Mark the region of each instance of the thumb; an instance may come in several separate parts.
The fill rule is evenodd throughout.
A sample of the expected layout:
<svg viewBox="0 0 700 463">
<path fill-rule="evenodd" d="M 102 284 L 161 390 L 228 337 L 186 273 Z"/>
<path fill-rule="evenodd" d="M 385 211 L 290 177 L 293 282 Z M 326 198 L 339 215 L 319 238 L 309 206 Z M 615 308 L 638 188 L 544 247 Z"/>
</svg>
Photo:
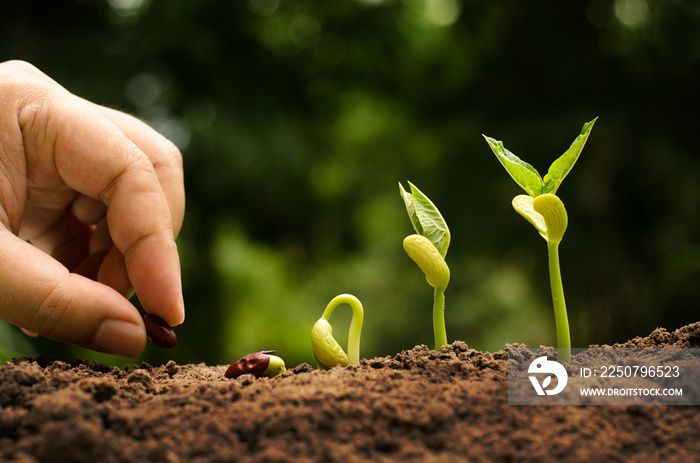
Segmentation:
<svg viewBox="0 0 700 463">
<path fill-rule="evenodd" d="M 138 355 L 145 348 L 146 334 L 143 322 L 136 308 L 112 288 L 68 271 L 64 266 L 45 253 L 19 238 L 6 229 L 0 228 L 0 318 L 18 326 L 52 339 L 107 353 L 131 357 Z"/>
</svg>

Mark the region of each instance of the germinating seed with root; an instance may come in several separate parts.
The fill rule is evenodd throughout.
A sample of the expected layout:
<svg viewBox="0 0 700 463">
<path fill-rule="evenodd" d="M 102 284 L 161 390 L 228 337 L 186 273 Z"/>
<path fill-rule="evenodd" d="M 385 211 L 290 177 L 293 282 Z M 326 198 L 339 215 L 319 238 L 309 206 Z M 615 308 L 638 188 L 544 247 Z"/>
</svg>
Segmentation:
<svg viewBox="0 0 700 463">
<path fill-rule="evenodd" d="M 269 350 L 250 354 L 243 357 L 229 366 L 224 375 L 228 378 L 234 379 L 245 374 L 250 374 L 256 377 L 264 376 L 269 377 L 273 377 L 285 372 L 286 370 L 284 361 L 276 355 L 276 350 Z"/>
<path fill-rule="evenodd" d="M 146 314 L 142 317 L 146 328 L 147 336 L 155 345 L 161 348 L 171 348 L 175 346 L 177 342 L 177 337 L 173 329 L 159 316 L 152 314 Z"/>
</svg>

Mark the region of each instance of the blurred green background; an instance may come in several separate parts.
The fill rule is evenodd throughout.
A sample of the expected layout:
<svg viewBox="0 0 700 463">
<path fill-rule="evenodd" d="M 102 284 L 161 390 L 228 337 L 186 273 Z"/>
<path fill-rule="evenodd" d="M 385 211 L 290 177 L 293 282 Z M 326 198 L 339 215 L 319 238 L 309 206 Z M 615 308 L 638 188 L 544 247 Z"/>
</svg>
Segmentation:
<svg viewBox="0 0 700 463">
<path fill-rule="evenodd" d="M 366 307 L 362 357 L 385 356 L 421 344 L 432 346 L 432 289 L 401 247 L 403 237 L 413 232 L 396 185 L 409 179 L 437 204 L 450 226 L 453 239 L 447 258 L 453 276 L 446 294 L 448 340 L 462 339 L 475 349 L 495 351 L 512 342 L 555 344 L 545 241 L 509 204 L 521 192 L 495 158 L 480 134 L 492 135 L 543 173 L 577 136 L 584 122 L 600 116 L 582 156 L 558 193 L 567 206 L 570 222 L 560 252 L 574 346 L 623 341 L 662 326 L 671 330 L 699 320 L 700 271 L 700 149 L 698 145 L 700 62 L 700 3 L 694 0 L 590 0 L 586 2 L 442 0 L 293 0 L 201 1 L 85 0 L 57 2 L 4 2 L 0 19 L 0 60 L 26 59 L 79 96 L 138 115 L 175 142 L 183 150 L 188 198 L 186 223 L 179 239 L 187 314 L 176 349 L 163 351 L 150 344 L 140 359 L 124 359 L 91 353 L 44 339 L 28 339 L 12 326 L 0 325 L 1 355 L 50 355 L 67 360 L 78 357 L 119 365 L 140 361 L 227 364 L 250 352 L 275 348 L 289 366 L 312 361 L 309 342 L 310 329 L 332 297 L 345 291 L 357 295 Z M 350 309 L 341 307 L 330 320 L 344 346 Z"/>
</svg>

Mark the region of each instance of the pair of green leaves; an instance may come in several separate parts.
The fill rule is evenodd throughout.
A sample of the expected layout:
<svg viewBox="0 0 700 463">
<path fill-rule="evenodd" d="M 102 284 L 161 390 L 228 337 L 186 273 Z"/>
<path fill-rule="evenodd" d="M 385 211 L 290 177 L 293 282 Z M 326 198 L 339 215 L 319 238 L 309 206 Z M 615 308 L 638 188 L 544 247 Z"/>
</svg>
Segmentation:
<svg viewBox="0 0 700 463">
<path fill-rule="evenodd" d="M 563 203 L 555 194 L 561 184 L 576 162 L 587 140 L 593 126 L 597 118 L 584 124 L 580 134 L 565 153 L 553 162 L 543 179 L 535 168 L 515 155 L 504 147 L 503 143 L 492 138 L 483 135 L 492 150 L 511 177 L 529 194 L 514 197 L 512 204 L 515 210 L 530 222 L 548 243 L 558 245 L 562 239 L 568 223 L 568 217 Z"/>
<path fill-rule="evenodd" d="M 505 148 L 502 142 L 484 135 L 484 137 L 494 153 L 509 174 L 528 194 L 534 198 L 542 194 L 555 194 L 564 179 L 572 169 L 580 154 L 597 119 L 591 121 L 584 124 L 580 134 L 565 153 L 552 163 L 547 173 L 543 179 L 534 167 L 522 160 Z"/>
<path fill-rule="evenodd" d="M 450 243 L 450 231 L 443 217 L 432 201 L 410 182 L 408 182 L 411 192 L 407 192 L 399 182 L 400 193 L 404 201 L 411 222 L 417 233 L 429 239 L 433 244 L 443 258 L 445 257 Z"/>
</svg>

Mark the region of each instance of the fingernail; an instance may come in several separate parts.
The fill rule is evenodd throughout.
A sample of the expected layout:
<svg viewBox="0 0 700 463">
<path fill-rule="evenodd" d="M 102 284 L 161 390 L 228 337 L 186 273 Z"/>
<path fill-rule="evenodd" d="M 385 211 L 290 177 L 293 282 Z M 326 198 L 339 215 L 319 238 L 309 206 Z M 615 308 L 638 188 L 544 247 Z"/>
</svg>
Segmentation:
<svg viewBox="0 0 700 463">
<path fill-rule="evenodd" d="M 145 346 L 146 338 L 146 333 L 144 328 L 137 324 L 121 320 L 113 319 L 105 319 L 96 332 L 92 340 L 92 343 L 95 349 L 107 353 L 120 355 L 128 357 L 134 357 L 141 353 Z"/>
</svg>

